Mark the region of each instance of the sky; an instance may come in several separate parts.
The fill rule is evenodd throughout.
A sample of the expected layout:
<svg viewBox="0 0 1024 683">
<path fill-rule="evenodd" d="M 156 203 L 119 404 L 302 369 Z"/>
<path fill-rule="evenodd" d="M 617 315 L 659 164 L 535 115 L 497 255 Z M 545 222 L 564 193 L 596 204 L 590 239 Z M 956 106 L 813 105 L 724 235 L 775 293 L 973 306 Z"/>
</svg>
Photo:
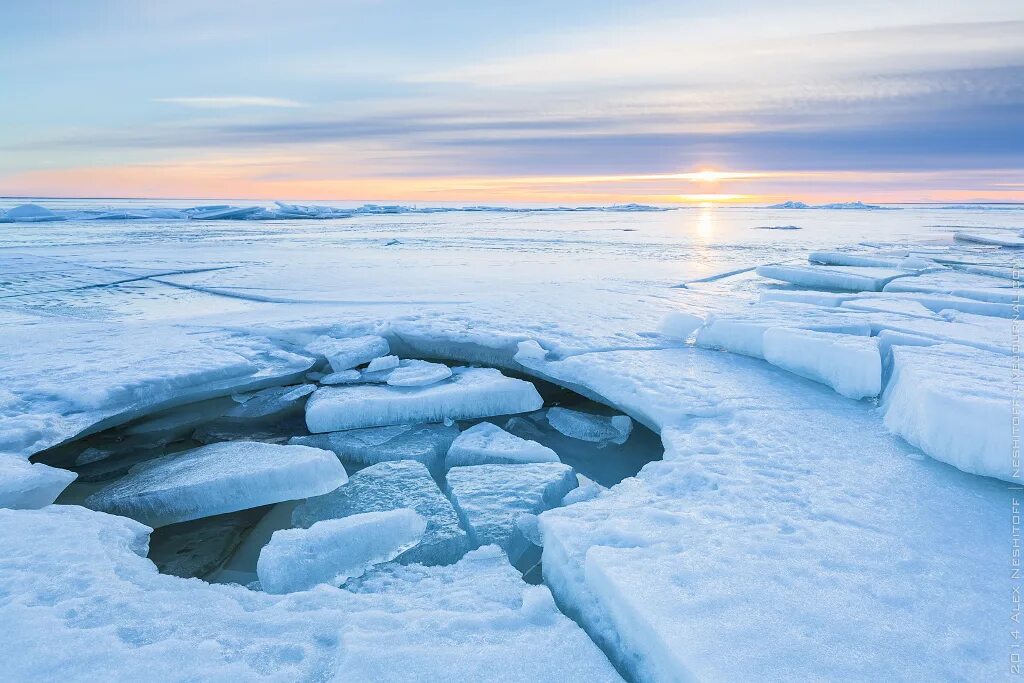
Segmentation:
<svg viewBox="0 0 1024 683">
<path fill-rule="evenodd" d="M 38 0 L 0 4 L 0 196 L 388 200 L 417 202 L 668 203 L 762 203 L 786 200 L 902 202 L 1024 201 L 1024 1 L 1002 0 L 721 1 L 521 0 L 516 2 L 347 0 L 241 1 Z"/>
</svg>

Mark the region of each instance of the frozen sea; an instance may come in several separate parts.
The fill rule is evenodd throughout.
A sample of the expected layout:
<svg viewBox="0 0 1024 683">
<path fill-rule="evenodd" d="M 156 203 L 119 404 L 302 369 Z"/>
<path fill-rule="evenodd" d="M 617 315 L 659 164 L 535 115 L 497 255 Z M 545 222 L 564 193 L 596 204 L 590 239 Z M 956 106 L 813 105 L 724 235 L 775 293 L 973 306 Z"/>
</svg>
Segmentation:
<svg viewBox="0 0 1024 683">
<path fill-rule="evenodd" d="M 908 205 L 869 210 L 698 207 L 661 211 L 357 210 L 338 217 L 223 220 L 139 217 L 155 206 L 181 210 L 201 204 L 255 205 L 247 201 L 36 200 L 66 220 L 0 223 L 0 480 L 0 600 L 2 680 L 295 680 L 994 681 L 1012 677 L 1019 529 L 1013 525 L 1019 466 L 1012 454 L 1017 276 L 1024 207 Z M 385 564 L 356 584 L 278 595 L 159 572 L 147 556 L 148 526 L 85 508 L 64 476 L 25 460 L 74 471 L 75 444 L 160 411 L 305 379 L 318 360 L 307 348 L 315 339 L 381 335 L 399 357 L 487 367 L 570 390 L 660 435 L 663 457 L 538 516 L 543 583 L 527 583 L 495 546 L 486 546 L 447 566 Z M 629 443 L 593 452 L 628 459 Z M 0 211 L 28 202 L 0 198 Z"/>
</svg>

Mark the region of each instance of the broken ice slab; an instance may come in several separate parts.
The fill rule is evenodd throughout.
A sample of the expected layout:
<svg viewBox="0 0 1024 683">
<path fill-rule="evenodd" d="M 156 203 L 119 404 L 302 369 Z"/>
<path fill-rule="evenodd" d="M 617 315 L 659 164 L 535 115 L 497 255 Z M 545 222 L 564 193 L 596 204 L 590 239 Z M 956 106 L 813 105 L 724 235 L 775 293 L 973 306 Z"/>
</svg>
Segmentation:
<svg viewBox="0 0 1024 683">
<path fill-rule="evenodd" d="M 333 432 L 293 437 L 288 443 L 310 446 L 334 452 L 341 461 L 353 469 L 386 461 L 413 460 L 423 464 L 436 477 L 443 475 L 445 454 L 460 432 L 457 426 L 437 423 L 418 425 L 400 425 Z"/>
<path fill-rule="evenodd" d="M 235 400 L 240 402 L 217 419 L 219 422 L 232 423 L 245 423 L 255 421 L 276 419 L 301 410 L 305 403 L 304 399 L 316 390 L 316 384 L 302 384 L 289 386 L 273 387 L 256 392 L 252 394 L 239 396 Z"/>
<path fill-rule="evenodd" d="M 882 400 L 885 426 L 930 456 L 967 472 L 1014 482 L 1018 481 L 1013 462 L 1013 426 L 1020 417 L 1019 408 L 1012 399 L 1015 361 L 1009 356 L 948 344 L 928 346 L 892 346 L 892 374 Z"/>
<path fill-rule="evenodd" d="M 808 254 L 808 261 L 813 264 L 837 266 L 873 267 L 899 269 L 904 258 L 893 256 L 880 256 L 872 254 L 838 251 L 816 251 Z"/>
<path fill-rule="evenodd" d="M 387 340 L 374 334 L 351 338 L 336 338 L 328 336 L 320 336 L 305 347 L 307 352 L 326 357 L 332 368 L 335 372 L 341 372 L 369 362 L 379 357 L 388 355 L 390 350 Z"/>
<path fill-rule="evenodd" d="M 504 426 L 504 430 L 513 434 L 523 439 L 534 441 L 538 441 L 544 437 L 544 433 L 533 420 L 520 416 L 513 416 L 507 420 Z"/>
<path fill-rule="evenodd" d="M 229 440 L 285 441 L 297 429 L 301 429 L 301 424 L 292 424 L 301 414 L 307 398 L 317 387 L 313 384 L 303 384 L 268 388 L 249 395 L 236 395 L 234 406 L 219 417 L 200 426 L 192 436 L 196 440 L 206 444 Z"/>
<path fill-rule="evenodd" d="M 765 265 L 757 268 L 757 274 L 763 277 L 779 280 L 804 287 L 836 290 L 857 291 L 881 291 L 886 284 L 898 278 L 906 277 L 912 273 L 896 269 L 852 266 L 803 266 Z"/>
<path fill-rule="evenodd" d="M 482 422 L 461 433 L 451 446 L 445 460 L 445 467 L 451 467 L 490 464 L 509 464 L 539 462 L 560 462 L 555 451 L 535 441 L 523 439 L 488 422 Z"/>
<path fill-rule="evenodd" d="M 388 385 L 401 387 L 428 386 L 447 379 L 452 376 L 452 371 L 447 365 L 414 359 L 402 361 L 400 367 L 391 371 L 386 380 Z"/>
<path fill-rule="evenodd" d="M 419 542 L 426 528 L 426 520 L 412 509 L 403 508 L 381 512 L 371 512 L 317 522 L 307 529 L 287 529 L 274 532 L 270 542 L 261 551 L 257 565 L 257 573 L 263 591 L 278 594 L 305 590 L 324 583 L 339 586 L 348 578 L 360 576 L 371 566 L 390 561 Z"/>
<path fill-rule="evenodd" d="M 454 563 L 466 553 L 470 546 L 467 534 L 460 526 L 457 514 L 428 471 L 421 463 L 410 460 L 383 462 L 366 468 L 355 474 L 343 485 L 330 493 L 308 499 L 298 505 L 291 515 L 294 526 L 307 528 L 322 520 L 341 518 L 368 512 L 377 512 L 410 507 L 426 520 L 426 528 L 420 543 L 398 556 L 395 561 L 407 564 L 441 565 Z"/>
<path fill-rule="evenodd" d="M 166 443 L 189 434 L 198 426 L 215 419 L 237 407 L 238 403 L 230 397 L 221 397 L 186 405 L 172 409 L 129 425 L 124 429 L 124 433 L 129 436 L 143 438 L 151 444 Z"/>
<path fill-rule="evenodd" d="M 956 240 L 981 244 L 1013 248 L 1020 248 L 1024 247 L 1024 237 L 1013 233 L 980 233 L 958 232 L 953 235 Z"/>
<path fill-rule="evenodd" d="M 854 399 L 876 396 L 881 391 L 881 360 L 877 338 L 778 327 L 767 330 L 763 337 L 764 359 L 770 363 L 800 376 L 828 385 L 844 396 Z"/>
<path fill-rule="evenodd" d="M 399 356 L 391 355 L 376 358 L 369 363 L 366 368 L 366 371 L 371 373 L 376 372 L 394 369 L 399 367 L 401 360 L 397 357 Z"/>
<path fill-rule="evenodd" d="M 306 422 L 310 432 L 317 433 L 369 427 L 468 419 L 527 412 L 541 408 L 543 401 L 531 382 L 506 377 L 493 368 L 454 368 L 452 378 L 446 382 L 420 387 L 398 387 L 383 385 L 355 385 L 321 388 L 313 394 L 306 406 Z"/>
<path fill-rule="evenodd" d="M 565 436 L 594 443 L 613 443 L 621 445 L 628 439 L 633 427 L 631 418 L 625 415 L 605 416 L 592 414 L 560 407 L 553 407 L 547 410 L 547 420 L 554 429 Z"/>
<path fill-rule="evenodd" d="M 0 454 L 0 508 L 37 509 L 53 503 L 60 494 L 77 476 L 74 472 L 52 467 L 39 463 L 32 463 L 26 458 L 15 455 Z"/>
<path fill-rule="evenodd" d="M 508 552 L 518 517 L 525 514 L 536 514 L 557 506 L 566 494 L 577 486 L 578 482 L 572 468 L 560 463 L 530 463 L 506 465 L 481 465 L 452 468 L 447 475 L 448 494 L 474 545 L 497 544 Z M 518 558 L 509 556 L 513 564 Z"/>
<path fill-rule="evenodd" d="M 148 555 L 160 572 L 185 578 L 195 577 L 203 578 L 220 567 L 232 554 L 245 536 L 271 508 L 265 506 L 222 515 L 165 526 L 151 534 Z"/>
<path fill-rule="evenodd" d="M 758 358 L 764 358 L 763 343 L 764 332 L 771 327 L 788 327 L 863 336 L 870 336 L 872 332 L 870 320 L 864 315 L 853 311 L 839 310 L 807 304 L 773 301 L 752 306 L 747 310 L 721 314 L 712 314 L 705 325 L 697 332 L 696 345 L 700 347 L 721 349 Z"/>
<path fill-rule="evenodd" d="M 334 372 L 320 377 L 319 382 L 324 385 L 346 384 L 359 382 L 361 375 L 359 370 L 344 370 L 339 372 Z"/>
<path fill-rule="evenodd" d="M 296 445 L 283 446 L 255 442 L 235 441 L 219 443 L 161 457 L 133 467 L 125 477 L 89 496 L 85 502 L 86 507 L 133 518 L 154 528 L 184 521 L 322 494 L 337 488 L 347 479 L 344 468 L 332 452 Z"/>
</svg>

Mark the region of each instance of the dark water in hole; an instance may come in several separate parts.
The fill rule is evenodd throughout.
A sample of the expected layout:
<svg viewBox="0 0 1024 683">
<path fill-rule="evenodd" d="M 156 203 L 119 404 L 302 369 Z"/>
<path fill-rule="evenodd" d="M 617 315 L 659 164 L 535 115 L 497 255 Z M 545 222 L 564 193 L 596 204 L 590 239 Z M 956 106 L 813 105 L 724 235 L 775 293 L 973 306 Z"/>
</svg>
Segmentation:
<svg viewBox="0 0 1024 683">
<path fill-rule="evenodd" d="M 301 409 L 244 424 L 227 423 L 217 418 L 236 403 L 227 397 L 175 408 L 44 452 L 32 459 L 79 472 L 79 478 L 57 499 L 60 504 L 81 504 L 87 496 L 124 476 L 132 466 L 151 459 L 219 441 L 250 440 L 285 444 L 290 437 L 308 434 Z M 255 567 L 260 551 L 276 530 L 291 527 L 291 512 L 300 501 L 290 501 L 157 528 L 151 535 L 149 556 L 161 572 L 186 577 L 198 577 L 215 582 L 250 583 L 256 580 Z M 582 477 L 608 488 L 637 473 L 646 463 L 662 458 L 663 450 L 659 436 L 636 422 L 625 444 L 598 444 L 567 437 L 553 429 L 540 411 L 525 415 L 510 415 L 458 422 L 462 431 L 484 420 L 553 449 L 564 463 L 571 466 Z M 535 385 L 545 401 L 545 408 L 559 406 L 601 415 L 614 415 L 618 412 L 556 385 L 524 376 Z M 541 583 L 540 548 L 533 547 L 515 564 L 528 582 Z M 140 430 L 139 424 L 166 416 L 169 428 Z M 345 464 L 350 475 L 361 469 Z"/>
</svg>

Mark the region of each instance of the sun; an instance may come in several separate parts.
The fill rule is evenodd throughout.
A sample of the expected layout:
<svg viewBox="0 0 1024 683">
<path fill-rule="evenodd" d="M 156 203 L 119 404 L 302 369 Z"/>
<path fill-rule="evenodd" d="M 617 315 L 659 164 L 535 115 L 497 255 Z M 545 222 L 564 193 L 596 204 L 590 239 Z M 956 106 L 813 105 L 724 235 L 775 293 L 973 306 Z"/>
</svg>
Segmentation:
<svg viewBox="0 0 1024 683">
<path fill-rule="evenodd" d="M 731 176 L 729 175 L 731 174 L 719 172 L 714 170 L 702 170 L 694 173 L 688 174 L 689 178 L 697 182 L 708 183 L 712 183 L 720 181 Z"/>
</svg>

